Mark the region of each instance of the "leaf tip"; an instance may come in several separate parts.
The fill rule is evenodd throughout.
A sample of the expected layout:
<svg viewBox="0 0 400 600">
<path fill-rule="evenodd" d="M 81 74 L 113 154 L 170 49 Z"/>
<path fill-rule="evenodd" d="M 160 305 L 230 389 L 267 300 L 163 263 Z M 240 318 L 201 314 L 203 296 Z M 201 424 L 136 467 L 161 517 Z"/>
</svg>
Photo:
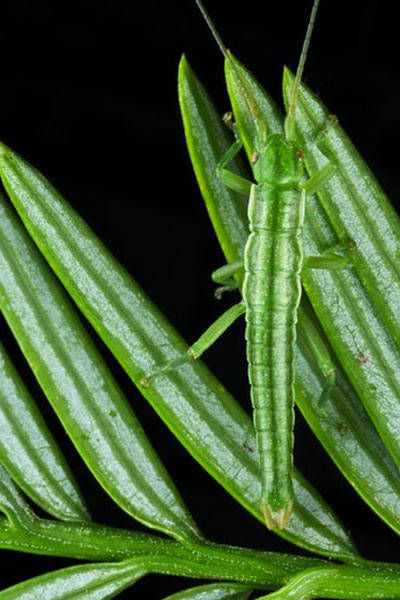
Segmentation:
<svg viewBox="0 0 400 600">
<path fill-rule="evenodd" d="M 9 149 L 7 146 L 0 141 L 0 157 L 2 157 L 6 154 L 8 153 Z"/>
<path fill-rule="evenodd" d="M 182 82 L 183 80 L 187 80 L 194 75 L 191 67 L 186 57 L 185 53 L 182 53 L 181 57 L 179 61 L 178 70 L 178 78 L 179 82 Z"/>
</svg>

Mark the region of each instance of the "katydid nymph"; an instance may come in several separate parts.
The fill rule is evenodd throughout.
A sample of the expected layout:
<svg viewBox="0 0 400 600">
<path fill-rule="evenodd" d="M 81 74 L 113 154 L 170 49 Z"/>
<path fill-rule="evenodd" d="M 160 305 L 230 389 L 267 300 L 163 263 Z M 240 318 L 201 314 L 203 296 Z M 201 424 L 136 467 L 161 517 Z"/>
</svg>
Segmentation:
<svg viewBox="0 0 400 600">
<path fill-rule="evenodd" d="M 328 163 L 321 171 L 305 182 L 305 173 L 302 163 L 303 154 L 294 141 L 295 114 L 301 79 L 319 1 L 315 0 L 302 50 L 285 123 L 284 134 L 269 135 L 265 124 L 246 92 L 245 84 L 241 85 L 243 96 L 255 125 L 256 137 L 251 161 L 255 184 L 226 169 L 243 146 L 238 129 L 228 116 L 227 124 L 235 134 L 235 141 L 222 157 L 216 169 L 216 175 L 223 184 L 249 198 L 248 211 L 250 232 L 244 252 L 244 261 L 224 266 L 213 274 L 213 280 L 222 285 L 217 293 L 235 288 L 234 274 L 244 268 L 242 301 L 232 307 L 213 324 L 188 351 L 189 358 L 196 359 L 243 313 L 246 318 L 246 345 L 251 396 L 261 474 L 261 494 L 260 503 L 268 529 L 285 528 L 293 509 L 294 497 L 292 481 L 293 457 L 294 395 L 296 325 L 301 293 L 300 271 L 307 265 L 319 268 L 344 268 L 346 260 L 336 255 L 303 258 L 301 239 L 306 193 L 312 193 L 333 174 L 334 167 Z M 240 85 L 241 75 L 236 68 L 234 59 L 223 43 L 200 0 L 195 0 L 210 28 L 226 60 L 236 74 Z M 188 357 L 167 364 L 141 381 L 148 386 L 154 377 L 179 367 Z M 334 382 L 334 367 L 325 370 L 327 383 L 321 395 L 326 398 Z M 326 362 L 324 354 L 320 362 Z"/>
</svg>

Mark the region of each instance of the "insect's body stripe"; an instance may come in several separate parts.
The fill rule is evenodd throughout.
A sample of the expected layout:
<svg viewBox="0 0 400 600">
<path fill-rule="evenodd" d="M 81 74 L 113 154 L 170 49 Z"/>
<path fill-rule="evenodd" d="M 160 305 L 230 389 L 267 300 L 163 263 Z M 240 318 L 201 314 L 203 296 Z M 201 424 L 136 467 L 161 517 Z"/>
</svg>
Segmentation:
<svg viewBox="0 0 400 600">
<path fill-rule="evenodd" d="M 293 499 L 292 478 L 292 466 L 294 407 L 294 360 L 297 314 L 301 293 L 300 275 L 303 259 L 300 235 L 303 221 L 303 192 L 299 191 L 300 178 L 298 164 L 292 169 L 283 160 L 281 165 L 275 165 L 273 173 L 268 182 L 252 185 L 248 210 L 250 233 L 245 247 L 244 262 L 245 276 L 243 288 L 243 297 L 246 307 L 246 333 L 248 366 L 257 442 L 260 456 L 263 495 L 261 503 L 274 513 L 289 505 Z M 293 147 L 281 138 L 283 157 L 294 152 Z M 289 177 L 293 180 L 283 186 L 280 177 Z"/>
</svg>

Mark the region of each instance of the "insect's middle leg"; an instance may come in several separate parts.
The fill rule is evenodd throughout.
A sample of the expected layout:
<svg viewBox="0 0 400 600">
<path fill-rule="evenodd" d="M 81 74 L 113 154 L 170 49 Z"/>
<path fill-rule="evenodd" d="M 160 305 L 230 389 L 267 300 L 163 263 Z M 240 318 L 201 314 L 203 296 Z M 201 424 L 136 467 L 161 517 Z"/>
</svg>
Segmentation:
<svg viewBox="0 0 400 600">
<path fill-rule="evenodd" d="M 303 268 L 319 269 L 336 270 L 346 269 L 350 267 L 349 259 L 333 253 L 331 254 L 327 252 L 326 254 L 322 254 L 319 256 L 313 256 L 311 255 L 304 258 L 303 263 Z"/>
<path fill-rule="evenodd" d="M 244 302 L 241 302 L 231 307 L 216 320 L 201 336 L 193 345 L 189 347 L 185 355 L 167 363 L 149 375 L 142 378 L 140 383 L 145 387 L 149 387 L 152 380 L 156 377 L 176 369 L 187 362 L 198 358 L 222 335 L 237 318 L 245 312 L 245 306 Z"/>
</svg>

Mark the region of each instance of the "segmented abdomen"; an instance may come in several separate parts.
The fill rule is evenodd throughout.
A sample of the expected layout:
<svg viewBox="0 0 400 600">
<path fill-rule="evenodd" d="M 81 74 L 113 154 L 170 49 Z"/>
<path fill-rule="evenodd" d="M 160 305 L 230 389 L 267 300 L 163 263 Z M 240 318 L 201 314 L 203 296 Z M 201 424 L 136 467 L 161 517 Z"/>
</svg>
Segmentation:
<svg viewBox="0 0 400 600">
<path fill-rule="evenodd" d="M 248 367 L 255 426 L 262 473 L 262 504 L 277 512 L 293 500 L 291 477 L 293 448 L 294 402 L 294 360 L 297 313 L 301 293 L 300 274 L 302 263 L 302 252 L 299 238 L 302 224 L 301 193 L 297 190 L 278 189 L 266 184 L 260 184 L 252 188 L 249 204 L 250 233 L 245 250 L 245 274 L 243 297 L 246 304 L 246 332 Z"/>
</svg>

